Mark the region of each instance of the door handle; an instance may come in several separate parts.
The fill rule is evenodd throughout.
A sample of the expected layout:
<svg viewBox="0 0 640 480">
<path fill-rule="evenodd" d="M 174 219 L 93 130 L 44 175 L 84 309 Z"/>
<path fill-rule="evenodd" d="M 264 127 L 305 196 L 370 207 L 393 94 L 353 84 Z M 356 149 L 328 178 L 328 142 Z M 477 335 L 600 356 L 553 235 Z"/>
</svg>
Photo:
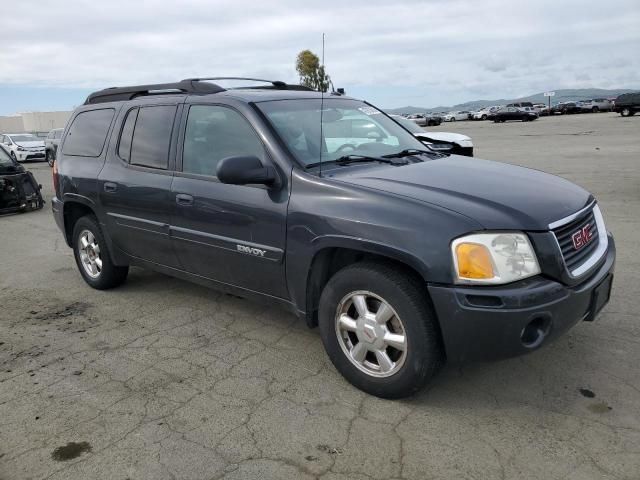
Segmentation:
<svg viewBox="0 0 640 480">
<path fill-rule="evenodd" d="M 117 191 L 117 184 L 110 182 L 105 182 L 103 186 L 105 192 L 109 193 L 113 193 Z"/>
<path fill-rule="evenodd" d="M 194 202 L 194 200 L 193 196 L 186 194 L 177 194 L 176 197 L 176 203 L 181 206 L 192 206 Z"/>
</svg>

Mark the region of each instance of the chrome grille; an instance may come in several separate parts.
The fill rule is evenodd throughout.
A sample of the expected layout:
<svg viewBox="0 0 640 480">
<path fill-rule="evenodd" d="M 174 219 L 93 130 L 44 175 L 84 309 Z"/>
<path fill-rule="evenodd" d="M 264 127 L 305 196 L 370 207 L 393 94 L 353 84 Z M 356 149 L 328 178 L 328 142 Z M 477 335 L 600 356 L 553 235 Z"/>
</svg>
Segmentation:
<svg viewBox="0 0 640 480">
<path fill-rule="evenodd" d="M 557 240 L 567 269 L 572 272 L 589 260 L 597 251 L 600 243 L 600 237 L 596 220 L 593 209 L 590 209 L 578 217 L 565 224 L 552 230 Z M 573 236 L 586 227 L 591 234 L 591 240 L 585 245 L 578 249 L 574 247 Z"/>
</svg>

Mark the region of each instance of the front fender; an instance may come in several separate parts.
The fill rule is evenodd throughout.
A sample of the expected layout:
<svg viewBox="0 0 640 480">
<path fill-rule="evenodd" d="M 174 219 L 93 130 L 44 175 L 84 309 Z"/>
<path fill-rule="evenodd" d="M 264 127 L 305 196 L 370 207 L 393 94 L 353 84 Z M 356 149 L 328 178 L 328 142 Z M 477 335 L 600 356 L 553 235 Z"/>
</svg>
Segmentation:
<svg viewBox="0 0 640 480">
<path fill-rule="evenodd" d="M 330 248 L 341 248 L 354 250 L 383 256 L 403 263 L 417 271 L 424 279 L 428 278 L 429 267 L 426 262 L 409 251 L 387 244 L 370 240 L 343 235 L 323 235 L 315 238 L 312 242 L 312 250 L 313 254 L 306 265 L 307 269 L 310 267 L 313 259 L 320 251 Z"/>
</svg>

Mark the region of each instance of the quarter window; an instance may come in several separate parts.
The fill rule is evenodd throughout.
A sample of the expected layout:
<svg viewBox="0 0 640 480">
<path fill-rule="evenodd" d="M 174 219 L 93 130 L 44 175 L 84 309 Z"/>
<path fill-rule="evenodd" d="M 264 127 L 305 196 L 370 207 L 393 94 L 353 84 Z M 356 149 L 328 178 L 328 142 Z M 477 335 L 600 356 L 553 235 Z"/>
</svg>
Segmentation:
<svg viewBox="0 0 640 480">
<path fill-rule="evenodd" d="M 132 138 L 138 112 L 137 108 L 128 111 L 122 130 L 118 146 L 118 155 L 128 163 L 130 158 Z"/>
<path fill-rule="evenodd" d="M 160 169 L 168 169 L 168 156 L 172 130 L 177 106 L 152 106 L 139 109 L 133 130 L 129 160 L 130 164 Z"/>
<path fill-rule="evenodd" d="M 262 159 L 264 155 L 264 148 L 257 134 L 245 118 L 236 111 L 226 107 L 207 105 L 195 105 L 190 108 L 186 128 L 183 155 L 183 172 L 188 173 L 215 176 L 218 163 L 221 159 L 233 156 L 255 156 Z"/>
<path fill-rule="evenodd" d="M 110 125 L 114 114 L 114 109 L 99 109 L 79 113 L 74 119 L 66 136 L 62 151 L 66 155 L 92 157 L 99 157 L 102 152 Z"/>
</svg>

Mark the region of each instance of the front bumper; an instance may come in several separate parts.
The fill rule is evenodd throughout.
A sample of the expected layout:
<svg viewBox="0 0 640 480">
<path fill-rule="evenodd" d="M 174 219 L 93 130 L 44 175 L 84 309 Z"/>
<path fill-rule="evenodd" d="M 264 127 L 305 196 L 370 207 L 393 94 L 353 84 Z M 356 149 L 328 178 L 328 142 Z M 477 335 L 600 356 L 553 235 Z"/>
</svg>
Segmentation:
<svg viewBox="0 0 640 480">
<path fill-rule="evenodd" d="M 582 320 L 593 320 L 597 309 L 608 301 L 608 290 L 615 266 L 615 246 L 613 238 L 609 235 L 609 246 L 604 263 L 586 280 L 578 285 L 570 287 L 542 276 L 538 276 L 509 285 L 496 287 L 477 287 L 428 285 L 429 291 L 440 323 L 447 359 L 450 363 L 460 363 L 479 360 L 492 360 L 511 357 L 531 352 L 550 342 Z M 528 335 L 523 341 L 523 333 L 531 325 L 539 326 L 544 335 L 533 343 Z M 594 304 L 596 289 L 601 300 Z"/>
<path fill-rule="evenodd" d="M 41 151 L 17 151 L 16 156 L 18 161 L 22 161 L 40 159 L 45 159 L 45 151 L 44 149 Z"/>
</svg>

